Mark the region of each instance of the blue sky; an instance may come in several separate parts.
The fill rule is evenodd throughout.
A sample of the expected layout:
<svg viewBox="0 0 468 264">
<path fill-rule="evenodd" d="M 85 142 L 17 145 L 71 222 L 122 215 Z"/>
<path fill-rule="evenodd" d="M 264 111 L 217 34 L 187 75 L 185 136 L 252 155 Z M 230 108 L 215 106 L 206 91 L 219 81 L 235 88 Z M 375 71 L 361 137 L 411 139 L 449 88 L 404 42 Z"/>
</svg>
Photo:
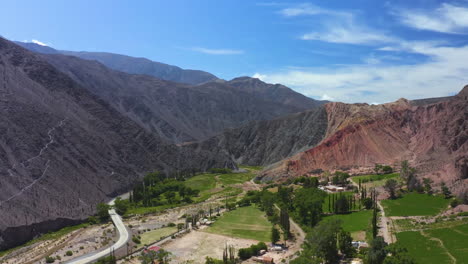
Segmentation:
<svg viewBox="0 0 468 264">
<path fill-rule="evenodd" d="M 254 76 L 271 83 L 282 83 L 310 97 L 337 101 L 379 103 L 393 101 L 401 97 L 410 99 L 454 95 L 468 82 L 468 1 L 402 0 L 391 1 L 363 0 L 348 1 L 334 0 L 264 2 L 249 0 L 145 1 L 102 0 L 98 1 L 73 1 L 49 0 L 37 1 L 11 0 L 2 2 L 0 13 L 0 35 L 12 40 L 27 41 L 35 40 L 58 49 L 81 51 L 106 51 L 142 57 L 186 68 L 205 70 L 227 80 L 239 76 Z"/>
</svg>

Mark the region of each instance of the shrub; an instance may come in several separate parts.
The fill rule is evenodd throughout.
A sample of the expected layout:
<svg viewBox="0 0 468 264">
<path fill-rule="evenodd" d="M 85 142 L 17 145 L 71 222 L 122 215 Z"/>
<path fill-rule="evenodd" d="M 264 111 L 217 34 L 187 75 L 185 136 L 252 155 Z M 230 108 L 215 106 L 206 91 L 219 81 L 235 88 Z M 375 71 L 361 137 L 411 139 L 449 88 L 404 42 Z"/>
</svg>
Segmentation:
<svg viewBox="0 0 468 264">
<path fill-rule="evenodd" d="M 213 174 L 225 174 L 232 173 L 232 170 L 228 168 L 213 168 L 209 169 L 209 172 Z"/>
<path fill-rule="evenodd" d="M 260 250 L 267 250 L 267 247 L 265 243 L 264 242 L 260 242 L 257 244 L 252 245 L 248 248 L 243 248 L 239 249 L 238 254 L 239 258 L 243 260 L 249 259 L 251 257 L 258 254 Z"/>
<path fill-rule="evenodd" d="M 457 207 L 460 203 L 460 201 L 459 200 L 455 198 L 455 199 L 452 200 L 450 204 L 452 208 Z"/>
<path fill-rule="evenodd" d="M 132 240 L 133 242 L 137 244 L 141 244 L 141 241 L 138 237 L 134 236 L 133 235 Z"/>
<path fill-rule="evenodd" d="M 172 223 L 170 223 L 166 226 L 171 227 L 175 227 L 176 225 L 177 224 L 170 222 Z"/>
<path fill-rule="evenodd" d="M 73 252 L 69 250 L 69 251 L 66 252 L 66 256 L 72 256 L 73 254 Z"/>
<path fill-rule="evenodd" d="M 55 258 L 50 256 L 47 256 L 45 259 L 46 263 L 54 263 L 55 262 Z"/>
</svg>

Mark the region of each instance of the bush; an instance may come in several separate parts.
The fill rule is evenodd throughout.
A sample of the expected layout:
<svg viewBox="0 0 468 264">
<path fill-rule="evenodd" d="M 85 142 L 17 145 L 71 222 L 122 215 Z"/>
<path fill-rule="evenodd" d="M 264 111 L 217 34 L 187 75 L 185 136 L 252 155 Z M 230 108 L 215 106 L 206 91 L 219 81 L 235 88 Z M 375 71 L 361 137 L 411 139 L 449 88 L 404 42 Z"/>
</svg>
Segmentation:
<svg viewBox="0 0 468 264">
<path fill-rule="evenodd" d="M 177 224 L 170 222 L 172 223 L 170 223 L 166 226 L 171 227 L 175 227 L 176 225 Z"/>
<path fill-rule="evenodd" d="M 73 254 L 73 252 L 69 250 L 69 251 L 66 252 L 66 256 L 72 256 Z"/>
<path fill-rule="evenodd" d="M 260 250 L 267 250 L 267 247 L 265 243 L 264 242 L 260 242 L 257 244 L 252 245 L 248 248 L 243 248 L 239 249 L 238 254 L 239 258 L 243 260 L 249 259 L 249 258 L 258 254 Z"/>
<path fill-rule="evenodd" d="M 132 240 L 133 242 L 137 244 L 141 244 L 141 241 L 138 237 L 134 236 L 133 235 Z"/>
<path fill-rule="evenodd" d="M 460 203 L 460 201 L 459 200 L 455 198 L 455 199 L 452 200 L 450 204 L 452 208 L 453 208 L 457 207 Z"/>
<path fill-rule="evenodd" d="M 209 172 L 213 174 L 225 174 L 232 173 L 232 169 L 226 168 L 213 168 L 209 169 Z"/>
<path fill-rule="evenodd" d="M 54 263 L 55 262 L 55 258 L 50 256 L 47 256 L 45 259 L 46 263 Z"/>
</svg>

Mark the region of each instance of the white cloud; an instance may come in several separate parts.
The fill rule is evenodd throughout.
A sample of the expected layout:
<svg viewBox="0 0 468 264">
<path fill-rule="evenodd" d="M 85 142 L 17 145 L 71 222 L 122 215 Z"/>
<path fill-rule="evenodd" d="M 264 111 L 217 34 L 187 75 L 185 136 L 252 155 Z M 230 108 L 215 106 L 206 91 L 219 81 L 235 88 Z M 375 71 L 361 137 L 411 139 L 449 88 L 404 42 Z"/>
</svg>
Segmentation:
<svg viewBox="0 0 468 264">
<path fill-rule="evenodd" d="M 306 15 L 328 15 L 337 16 L 348 17 L 353 15 L 349 12 L 341 11 L 343 12 L 323 8 L 309 4 L 301 4 L 296 6 L 287 8 L 281 10 L 280 13 L 281 14 L 287 17 L 301 16 Z"/>
<path fill-rule="evenodd" d="M 326 94 L 323 94 L 320 98 L 320 100 L 332 101 L 336 100 L 335 99 Z"/>
<path fill-rule="evenodd" d="M 305 16 L 316 16 L 320 15 L 325 16 L 318 20 L 322 25 L 323 30 L 319 31 L 309 32 L 299 37 L 304 40 L 315 40 L 333 43 L 356 44 L 360 44 L 373 45 L 377 44 L 397 42 L 397 39 L 388 35 L 383 32 L 380 32 L 357 22 L 356 16 L 353 12 L 345 11 L 339 11 L 327 9 L 308 4 L 300 5 L 283 9 L 279 12 L 284 16 L 288 17 Z"/>
<path fill-rule="evenodd" d="M 404 48 L 409 51 L 427 56 L 428 60 L 419 64 L 411 65 L 386 65 L 382 64 L 372 65 L 367 64 L 343 66 L 337 68 L 295 69 L 286 69 L 268 74 L 260 73 L 264 81 L 272 83 L 281 83 L 291 87 L 311 97 L 321 98 L 324 94 L 339 101 L 350 102 L 390 102 L 402 97 L 410 99 L 445 96 L 457 93 L 464 85 L 468 84 L 468 67 L 466 63 L 468 59 L 468 46 L 458 47 L 443 46 L 420 43 L 411 43 L 407 42 Z"/>
<path fill-rule="evenodd" d="M 326 27 L 327 30 L 324 32 L 316 32 L 304 34 L 300 39 L 307 40 L 317 40 L 321 41 L 334 43 L 353 44 L 369 44 L 376 45 L 376 44 L 393 42 L 397 41 L 395 39 L 384 34 L 378 33 L 366 28 L 357 26 L 352 23 L 347 24 L 349 25 L 331 25 Z"/>
<path fill-rule="evenodd" d="M 447 3 L 443 3 L 437 8 L 433 10 L 415 10 L 395 9 L 392 13 L 400 19 L 400 22 L 408 26 L 416 29 L 458 34 L 463 33 L 468 29 L 468 8 L 459 6 L 452 5 Z"/>
<path fill-rule="evenodd" d="M 255 73 L 252 77 L 252 78 L 256 78 L 262 80 L 263 81 L 266 77 L 266 75 L 258 74 L 260 73 Z"/>
<path fill-rule="evenodd" d="M 191 48 L 191 50 L 202 53 L 214 55 L 232 55 L 243 54 L 244 52 L 243 50 L 227 49 L 213 49 L 198 47 L 193 47 L 195 48 Z"/>
<path fill-rule="evenodd" d="M 49 46 L 43 42 L 40 41 L 35 39 L 32 39 L 31 42 L 42 46 Z"/>
</svg>

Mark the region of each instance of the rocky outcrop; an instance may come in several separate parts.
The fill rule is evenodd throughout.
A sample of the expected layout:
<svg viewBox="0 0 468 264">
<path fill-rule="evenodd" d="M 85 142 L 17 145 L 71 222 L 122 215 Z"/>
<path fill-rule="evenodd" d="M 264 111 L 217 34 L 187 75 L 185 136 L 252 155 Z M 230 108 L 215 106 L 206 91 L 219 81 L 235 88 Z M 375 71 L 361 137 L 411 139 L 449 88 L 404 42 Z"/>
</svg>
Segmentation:
<svg viewBox="0 0 468 264">
<path fill-rule="evenodd" d="M 318 144 L 325 136 L 327 125 L 327 114 L 324 107 L 320 107 L 313 110 L 289 115 L 269 121 L 256 121 L 235 129 L 230 129 L 219 135 L 202 142 L 188 145 L 191 148 L 215 151 L 223 155 L 228 155 L 239 164 L 256 165 L 268 165 L 279 161 Z"/>
<path fill-rule="evenodd" d="M 235 166 L 227 156 L 214 155 L 208 151 L 179 147 L 167 143 L 155 134 L 148 133 L 136 123 L 120 113 L 100 98 L 38 56 L 0 37 L 0 216 L 0 250 L 20 243 L 42 232 L 84 219 L 93 212 L 96 204 L 127 190 L 146 172 L 154 170 L 169 171 L 189 169 L 204 170 L 211 167 L 231 167 Z"/>
<path fill-rule="evenodd" d="M 468 151 L 468 134 L 467 130 L 468 104 L 467 95 L 468 87 L 465 87 L 457 96 L 435 103 L 416 106 L 403 98 L 394 103 L 374 106 L 365 104 L 356 104 L 330 103 L 326 105 L 328 125 L 325 139 L 318 145 L 281 162 L 264 172 L 265 179 L 269 179 L 302 175 L 316 169 L 330 170 L 343 169 L 348 169 L 352 167 L 372 167 L 375 163 L 398 164 L 403 160 L 409 160 L 412 166 L 417 167 L 419 177 L 430 177 L 436 184 L 445 181 L 456 193 L 467 189 L 466 170 Z"/>
</svg>

